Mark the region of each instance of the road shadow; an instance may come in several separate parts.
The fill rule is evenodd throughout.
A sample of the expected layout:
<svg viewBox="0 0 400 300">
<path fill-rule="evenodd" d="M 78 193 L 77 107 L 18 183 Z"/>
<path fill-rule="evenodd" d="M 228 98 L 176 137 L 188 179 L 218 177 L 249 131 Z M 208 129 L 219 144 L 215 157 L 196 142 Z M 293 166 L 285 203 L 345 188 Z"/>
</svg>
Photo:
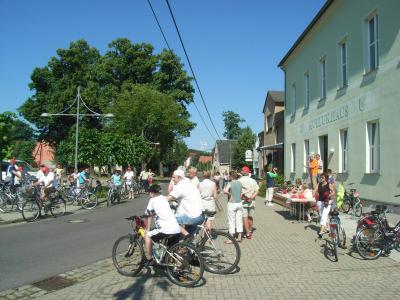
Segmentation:
<svg viewBox="0 0 400 300">
<path fill-rule="evenodd" d="M 127 299 L 139 299 L 147 297 L 153 293 L 155 287 L 160 288 L 163 292 L 167 292 L 170 298 L 178 299 L 182 297 L 182 295 L 176 294 L 173 293 L 171 287 L 175 285 L 170 282 L 166 276 L 165 272 L 162 267 L 155 266 L 153 268 L 154 272 L 152 273 L 152 268 L 148 267 L 143 270 L 137 277 L 138 278 L 132 285 L 113 294 L 113 297 L 118 300 Z M 205 285 L 206 283 L 204 276 L 194 287 L 186 287 L 190 289 L 199 287 Z M 148 280 L 153 280 L 154 284 L 145 286 L 145 285 Z"/>
<path fill-rule="evenodd" d="M 276 213 L 280 215 L 286 220 L 290 221 L 294 221 L 298 219 L 294 216 L 290 215 L 290 212 L 285 210 L 275 210 L 275 214 Z"/>
</svg>

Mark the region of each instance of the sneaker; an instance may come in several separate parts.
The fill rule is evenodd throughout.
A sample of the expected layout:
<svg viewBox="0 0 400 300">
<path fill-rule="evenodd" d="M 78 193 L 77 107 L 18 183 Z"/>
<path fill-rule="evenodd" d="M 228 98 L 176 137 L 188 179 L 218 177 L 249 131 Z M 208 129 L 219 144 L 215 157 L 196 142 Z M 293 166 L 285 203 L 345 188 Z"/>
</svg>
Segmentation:
<svg viewBox="0 0 400 300">
<path fill-rule="evenodd" d="M 246 235 L 247 240 L 248 239 L 252 239 L 252 233 L 251 232 L 247 234 Z"/>
<path fill-rule="evenodd" d="M 143 263 L 144 267 L 154 266 L 156 264 L 154 259 L 152 257 L 150 260 L 146 258 L 145 257 L 144 265 Z"/>
<path fill-rule="evenodd" d="M 275 205 L 271 202 L 269 202 L 269 206 L 271 206 L 271 207 Z"/>
</svg>

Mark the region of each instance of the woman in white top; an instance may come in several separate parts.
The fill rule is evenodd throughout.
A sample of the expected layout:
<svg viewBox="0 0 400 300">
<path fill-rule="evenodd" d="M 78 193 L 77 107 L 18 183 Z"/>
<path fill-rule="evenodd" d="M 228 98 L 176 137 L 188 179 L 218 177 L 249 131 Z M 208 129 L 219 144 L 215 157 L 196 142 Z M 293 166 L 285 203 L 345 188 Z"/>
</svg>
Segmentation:
<svg viewBox="0 0 400 300">
<path fill-rule="evenodd" d="M 211 180 L 210 179 L 210 172 L 204 170 L 203 175 L 204 179 L 198 186 L 201 196 L 204 211 L 214 212 L 216 211 L 216 207 L 215 202 L 217 198 L 217 187 L 215 182 Z M 211 221 L 215 218 L 213 217 L 208 217 L 206 224 L 207 228 L 211 231 Z"/>
<path fill-rule="evenodd" d="M 134 172 L 133 172 L 131 167 L 129 166 L 128 166 L 126 171 L 123 177 L 124 181 L 125 179 L 126 188 L 128 189 L 129 193 L 129 199 L 133 199 L 134 197 L 133 189 L 132 188 L 132 184 L 134 177 Z"/>
</svg>

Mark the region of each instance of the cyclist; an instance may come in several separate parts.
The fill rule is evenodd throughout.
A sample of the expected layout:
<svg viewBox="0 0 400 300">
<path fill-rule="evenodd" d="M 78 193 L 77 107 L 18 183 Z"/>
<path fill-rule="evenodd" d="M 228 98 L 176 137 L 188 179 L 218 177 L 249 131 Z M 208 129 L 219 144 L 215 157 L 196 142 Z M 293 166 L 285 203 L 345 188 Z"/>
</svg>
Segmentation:
<svg viewBox="0 0 400 300">
<path fill-rule="evenodd" d="M 173 179 L 174 185 L 172 191 L 169 193 L 168 198 L 169 201 L 178 201 L 179 205 L 175 216 L 179 224 L 184 225 L 198 225 L 202 223 L 204 219 L 202 212 L 203 211 L 202 202 L 201 196 L 199 190 L 191 183 L 189 179 L 185 177 L 183 170 L 178 169 L 173 172 Z M 189 237 L 189 232 L 183 227 L 181 227 L 181 232 L 185 237 Z"/>
<path fill-rule="evenodd" d="M 119 204 L 120 200 L 120 193 L 122 184 L 122 180 L 121 171 L 119 170 L 115 170 L 115 173 L 111 176 L 111 180 L 114 185 L 116 190 L 115 191 L 115 192 L 117 196 L 117 200 Z"/>
<path fill-rule="evenodd" d="M 326 172 L 321 175 L 321 181 L 318 185 L 317 193 L 316 195 L 318 199 L 317 204 L 319 208 L 321 217 L 320 222 L 321 227 L 317 237 L 321 238 L 324 233 L 328 233 L 327 226 L 329 213 L 331 209 L 331 205 L 333 201 L 332 198 L 335 194 L 335 189 L 333 185 L 329 183 L 329 176 Z"/>
<path fill-rule="evenodd" d="M 148 215 L 147 220 L 146 233 L 144 237 L 146 252 L 146 258 L 147 260 L 146 265 L 153 265 L 152 253 L 153 241 L 156 242 L 160 240 L 168 235 L 175 234 L 179 234 L 181 230 L 177 221 L 174 215 L 169 206 L 168 200 L 164 195 L 160 195 L 161 187 L 157 184 L 152 184 L 149 188 L 149 194 L 150 198 L 147 206 L 146 213 Z M 149 230 L 152 223 L 153 216 L 155 219 L 155 229 Z"/>
<path fill-rule="evenodd" d="M 134 197 L 132 186 L 132 183 L 134 179 L 134 172 L 133 172 L 131 167 L 129 166 L 128 166 L 126 171 L 123 177 L 123 178 L 125 181 L 126 186 L 129 192 L 129 199 L 133 199 Z"/>
<path fill-rule="evenodd" d="M 14 192 L 15 179 L 15 177 L 20 178 L 21 178 L 17 171 L 16 160 L 15 158 L 11 158 L 9 161 L 9 166 L 7 167 L 6 174 L 6 179 L 10 179 L 9 180 L 11 186 L 11 190 Z"/>
<path fill-rule="evenodd" d="M 45 165 L 41 165 L 40 169 L 43 174 L 34 184 L 33 182 L 33 186 L 42 186 L 42 192 L 40 198 L 42 202 L 42 203 L 47 200 L 49 195 L 54 192 L 55 192 L 55 174 L 49 170 L 49 168 Z"/>
</svg>

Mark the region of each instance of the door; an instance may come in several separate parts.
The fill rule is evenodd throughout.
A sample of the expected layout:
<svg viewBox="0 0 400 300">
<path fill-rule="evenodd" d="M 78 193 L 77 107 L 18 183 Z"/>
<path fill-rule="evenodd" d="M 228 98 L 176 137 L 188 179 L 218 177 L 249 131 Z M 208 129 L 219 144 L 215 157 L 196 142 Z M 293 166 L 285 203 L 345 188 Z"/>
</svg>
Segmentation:
<svg viewBox="0 0 400 300">
<path fill-rule="evenodd" d="M 323 162 L 323 170 L 325 173 L 328 167 L 328 135 L 322 135 L 324 136 L 319 136 L 319 153 Z"/>
</svg>

